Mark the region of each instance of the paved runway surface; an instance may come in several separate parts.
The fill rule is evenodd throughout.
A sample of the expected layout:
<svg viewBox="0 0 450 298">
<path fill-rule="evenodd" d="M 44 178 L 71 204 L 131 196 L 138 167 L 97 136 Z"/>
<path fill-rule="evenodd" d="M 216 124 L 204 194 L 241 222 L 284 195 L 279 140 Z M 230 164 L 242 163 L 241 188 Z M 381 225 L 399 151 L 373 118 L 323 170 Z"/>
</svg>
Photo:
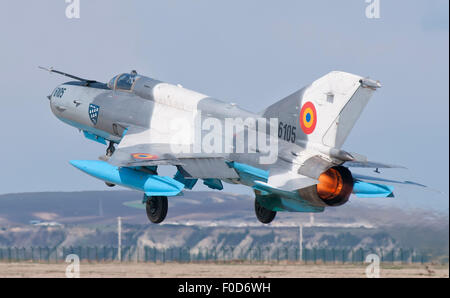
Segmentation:
<svg viewBox="0 0 450 298">
<path fill-rule="evenodd" d="M 186 264 L 168 263 L 162 264 L 146 263 L 127 263 L 117 264 L 113 263 L 103 264 L 82 264 L 80 266 L 80 277 L 205 277 L 240 277 L 244 278 L 273 277 L 287 277 L 291 278 L 314 277 L 325 278 L 342 277 L 365 278 L 366 265 L 324 265 L 280 264 L 273 265 L 265 264 Z M 0 263 L 0 278 L 9 277 L 65 277 L 66 268 L 67 264 L 8 263 Z M 390 265 L 382 265 L 380 273 L 382 277 L 388 278 L 421 277 L 449 278 L 449 266 L 431 265 Z"/>
</svg>

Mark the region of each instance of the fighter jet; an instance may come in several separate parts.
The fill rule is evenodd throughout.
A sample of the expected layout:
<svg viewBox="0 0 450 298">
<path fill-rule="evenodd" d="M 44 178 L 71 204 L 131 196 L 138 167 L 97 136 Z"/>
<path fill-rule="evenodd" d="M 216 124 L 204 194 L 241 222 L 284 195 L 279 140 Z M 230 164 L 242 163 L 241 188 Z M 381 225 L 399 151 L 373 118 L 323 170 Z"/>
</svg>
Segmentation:
<svg viewBox="0 0 450 298">
<path fill-rule="evenodd" d="M 225 102 L 185 88 L 180 85 L 166 83 L 131 71 L 114 76 L 107 84 L 78 77 L 51 68 L 45 70 L 74 79 L 56 87 L 48 97 L 53 114 L 61 121 L 80 130 L 87 139 L 104 144 L 107 151 L 97 160 L 70 160 L 73 166 L 113 187 L 117 185 L 143 192 L 142 202 L 146 207 L 148 219 L 153 223 L 162 223 L 168 213 L 168 197 L 181 196 L 185 189 L 192 190 L 199 180 L 212 189 L 223 190 L 223 183 L 241 184 L 252 188 L 255 195 L 255 211 L 257 219 L 264 224 L 272 222 L 278 212 L 323 212 L 325 208 L 341 206 L 347 202 L 352 194 L 359 198 L 380 198 L 393 197 L 393 184 L 422 185 L 407 181 L 397 181 L 351 173 L 350 168 L 373 168 L 377 172 L 382 168 L 393 168 L 398 166 L 370 161 L 362 155 L 343 150 L 342 146 L 371 97 L 381 85 L 378 81 L 345 72 L 333 71 L 259 112 L 248 111 L 233 103 Z M 176 173 L 173 177 L 157 175 L 160 166 L 171 166 L 176 168 Z"/>
</svg>

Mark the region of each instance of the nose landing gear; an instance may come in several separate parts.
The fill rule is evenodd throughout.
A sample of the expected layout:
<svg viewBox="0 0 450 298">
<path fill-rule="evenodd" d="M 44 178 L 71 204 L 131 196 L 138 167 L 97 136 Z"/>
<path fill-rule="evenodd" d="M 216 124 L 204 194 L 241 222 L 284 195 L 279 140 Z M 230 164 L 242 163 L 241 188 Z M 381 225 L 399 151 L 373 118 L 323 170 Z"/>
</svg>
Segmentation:
<svg viewBox="0 0 450 298">
<path fill-rule="evenodd" d="M 109 144 L 109 145 L 106 151 L 106 155 L 107 157 L 111 157 L 115 151 L 114 143 L 110 141 Z"/>
<path fill-rule="evenodd" d="M 99 158 L 102 160 L 106 161 L 111 157 L 115 150 L 114 143 L 110 141 L 109 144 L 109 145 L 106 151 L 106 155 Z M 112 183 L 106 182 L 104 183 L 109 187 L 115 187 L 116 185 Z"/>
</svg>

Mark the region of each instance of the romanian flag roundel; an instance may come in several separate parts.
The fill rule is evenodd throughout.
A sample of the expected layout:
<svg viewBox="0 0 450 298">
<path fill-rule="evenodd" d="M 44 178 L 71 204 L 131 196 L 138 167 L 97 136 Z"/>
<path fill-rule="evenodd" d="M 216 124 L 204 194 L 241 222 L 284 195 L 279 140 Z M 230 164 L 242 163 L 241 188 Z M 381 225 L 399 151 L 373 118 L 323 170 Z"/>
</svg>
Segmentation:
<svg viewBox="0 0 450 298">
<path fill-rule="evenodd" d="M 312 133 L 315 129 L 317 121 L 317 113 L 314 104 L 311 102 L 306 102 L 303 106 L 300 113 L 300 125 L 304 133 L 308 135 Z"/>
</svg>

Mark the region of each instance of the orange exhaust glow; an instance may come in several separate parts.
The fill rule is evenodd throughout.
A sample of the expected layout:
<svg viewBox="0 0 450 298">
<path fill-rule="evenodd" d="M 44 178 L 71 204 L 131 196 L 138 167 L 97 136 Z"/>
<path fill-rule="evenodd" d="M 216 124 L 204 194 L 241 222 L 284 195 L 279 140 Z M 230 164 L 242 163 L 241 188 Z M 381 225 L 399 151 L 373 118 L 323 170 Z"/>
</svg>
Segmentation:
<svg viewBox="0 0 450 298">
<path fill-rule="evenodd" d="M 317 185 L 317 192 L 320 198 L 325 200 L 329 200 L 334 198 L 338 196 L 341 192 L 344 186 L 343 179 L 340 173 L 335 169 L 331 168 L 320 175 L 319 179 L 319 183 Z"/>
</svg>

